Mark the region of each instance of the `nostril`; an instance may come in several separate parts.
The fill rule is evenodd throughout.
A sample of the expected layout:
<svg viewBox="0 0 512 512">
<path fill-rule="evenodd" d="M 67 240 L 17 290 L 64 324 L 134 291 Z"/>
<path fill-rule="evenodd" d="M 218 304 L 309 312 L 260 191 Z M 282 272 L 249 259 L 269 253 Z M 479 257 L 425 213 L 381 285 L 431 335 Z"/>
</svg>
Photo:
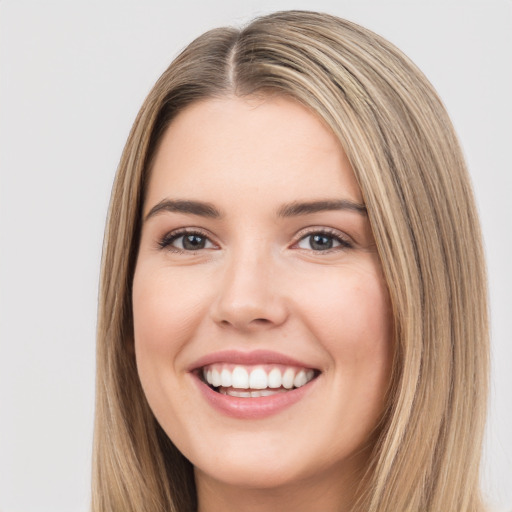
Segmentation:
<svg viewBox="0 0 512 512">
<path fill-rule="evenodd" d="M 288 313 L 285 302 L 280 298 L 275 298 L 258 297 L 254 294 L 250 294 L 243 297 L 231 297 L 226 293 L 213 303 L 211 309 L 211 318 L 220 326 L 224 328 L 231 327 L 238 329 L 248 329 L 267 328 L 280 325 L 286 320 Z"/>
<path fill-rule="evenodd" d="M 252 320 L 246 325 L 261 326 L 266 326 L 272 323 L 272 321 L 268 319 L 262 318 L 257 318 Z M 235 323 L 225 319 L 220 322 L 221 325 L 226 326 L 234 325 Z"/>
</svg>

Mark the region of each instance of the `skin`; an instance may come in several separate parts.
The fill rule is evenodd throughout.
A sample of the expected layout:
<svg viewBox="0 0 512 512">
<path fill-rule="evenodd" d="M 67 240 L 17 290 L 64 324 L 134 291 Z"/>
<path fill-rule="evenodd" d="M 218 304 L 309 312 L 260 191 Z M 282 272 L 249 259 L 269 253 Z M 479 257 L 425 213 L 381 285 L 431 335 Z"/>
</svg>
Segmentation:
<svg viewBox="0 0 512 512">
<path fill-rule="evenodd" d="M 392 359 L 392 324 L 389 299 L 367 214 L 351 209 L 334 209 L 286 217 L 277 213 L 284 204 L 325 200 L 345 200 L 360 204 L 364 203 L 348 159 L 335 136 L 317 117 L 295 101 L 281 97 L 245 99 L 230 97 L 197 102 L 180 113 L 165 132 L 155 157 L 144 206 L 144 221 L 133 286 L 135 348 L 139 376 L 150 406 L 160 424 L 179 449 L 194 464 L 200 512 L 348 510 L 368 458 L 369 438 L 383 412 Z M 300 401 L 270 417 L 255 419 L 232 418 L 217 411 L 205 400 L 188 369 L 200 357 L 222 350 L 253 351 L 261 348 L 297 358 L 322 372 Z M 165 199 L 210 202 L 222 215 L 217 218 L 163 209 L 146 217 L 155 206 Z M 163 246 L 181 227 L 201 232 L 207 239 L 203 249 L 183 250 L 183 238 L 176 238 L 171 245 Z M 326 230 L 331 249 L 313 250 L 309 235 Z"/>
</svg>

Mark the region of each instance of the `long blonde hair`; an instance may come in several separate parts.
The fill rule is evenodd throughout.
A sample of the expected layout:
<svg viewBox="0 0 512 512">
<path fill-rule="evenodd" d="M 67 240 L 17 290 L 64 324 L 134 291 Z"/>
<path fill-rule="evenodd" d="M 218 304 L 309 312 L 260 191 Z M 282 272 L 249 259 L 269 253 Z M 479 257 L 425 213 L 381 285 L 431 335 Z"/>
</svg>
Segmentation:
<svg viewBox="0 0 512 512">
<path fill-rule="evenodd" d="M 488 384 L 488 336 L 485 269 L 478 220 L 467 172 L 454 131 L 442 103 L 425 77 L 399 50 L 377 35 L 357 25 L 326 14 L 294 11 L 275 13 L 255 20 L 242 30 L 227 28 L 213 30 L 196 39 L 181 53 L 159 79 L 138 114 L 122 156 L 113 189 L 105 237 L 100 292 L 97 356 L 97 396 L 94 446 L 92 511 L 97 512 L 189 512 L 197 508 L 192 468 L 159 427 L 148 406 L 137 376 L 133 345 L 131 288 L 139 240 L 141 211 L 151 160 L 163 133 L 176 114 L 197 100 L 226 95 L 282 94 L 300 101 L 329 125 L 345 149 L 361 189 L 371 223 L 393 307 L 396 344 L 391 390 L 388 405 L 355 510 L 369 512 L 476 512 L 484 510 L 479 493 L 479 468 Z"/>
</svg>

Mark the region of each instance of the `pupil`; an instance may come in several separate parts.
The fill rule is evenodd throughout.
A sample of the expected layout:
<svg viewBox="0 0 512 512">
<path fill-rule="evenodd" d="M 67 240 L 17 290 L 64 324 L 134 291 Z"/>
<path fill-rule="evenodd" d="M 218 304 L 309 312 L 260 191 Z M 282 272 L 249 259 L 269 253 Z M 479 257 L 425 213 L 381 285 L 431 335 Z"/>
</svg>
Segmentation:
<svg viewBox="0 0 512 512">
<path fill-rule="evenodd" d="M 324 250 L 332 248 L 333 244 L 332 238 L 324 235 L 317 234 L 310 237 L 310 242 L 312 249 L 317 250 Z"/>
<path fill-rule="evenodd" d="M 184 249 L 193 250 L 200 249 L 204 248 L 206 240 L 205 238 L 197 235 L 191 234 L 189 235 L 184 236 L 183 241 L 183 245 Z"/>
</svg>

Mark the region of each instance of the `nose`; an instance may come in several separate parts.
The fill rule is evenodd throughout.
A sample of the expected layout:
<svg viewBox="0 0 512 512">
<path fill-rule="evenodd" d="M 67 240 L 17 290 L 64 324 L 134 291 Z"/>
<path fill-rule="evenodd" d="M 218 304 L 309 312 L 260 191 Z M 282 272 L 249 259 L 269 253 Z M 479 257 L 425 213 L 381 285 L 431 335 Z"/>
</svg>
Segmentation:
<svg viewBox="0 0 512 512">
<path fill-rule="evenodd" d="M 234 254 L 227 260 L 219 278 L 219 293 L 212 304 L 211 313 L 212 319 L 219 325 L 225 328 L 229 327 L 242 331 L 254 331 L 267 329 L 278 326 L 284 323 L 289 315 L 288 307 L 283 288 L 278 281 L 279 272 L 274 261 L 267 254 L 257 253 L 248 254 Z"/>
</svg>

